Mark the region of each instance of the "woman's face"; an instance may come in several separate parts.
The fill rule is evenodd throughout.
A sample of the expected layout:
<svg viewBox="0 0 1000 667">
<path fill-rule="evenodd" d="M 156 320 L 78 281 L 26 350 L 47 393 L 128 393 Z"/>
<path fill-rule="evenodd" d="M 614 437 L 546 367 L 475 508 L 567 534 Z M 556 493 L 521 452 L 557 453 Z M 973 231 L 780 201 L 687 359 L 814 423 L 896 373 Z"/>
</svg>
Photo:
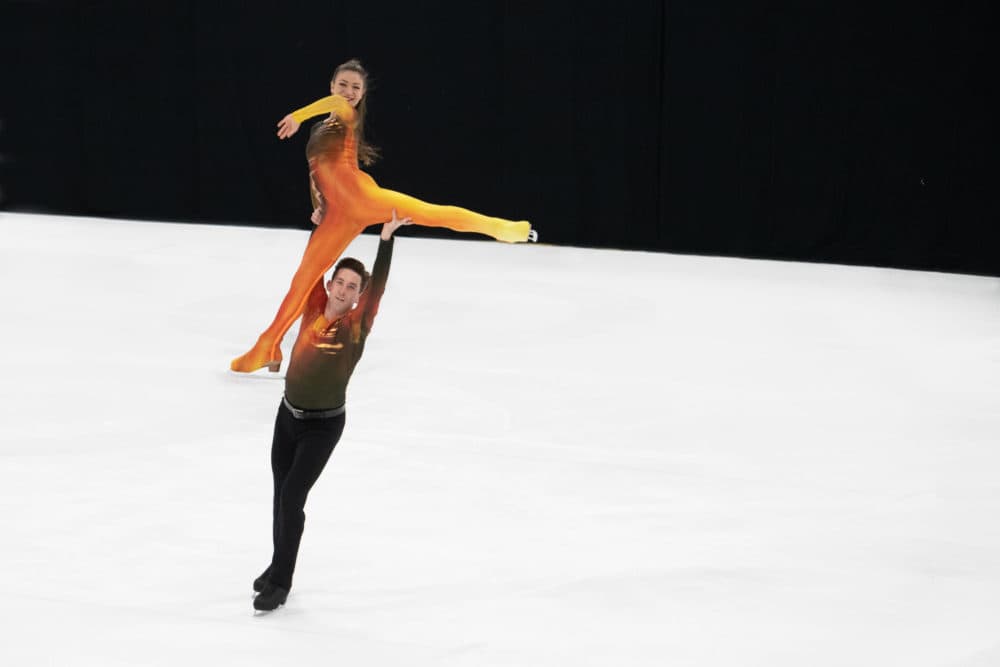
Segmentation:
<svg viewBox="0 0 1000 667">
<path fill-rule="evenodd" d="M 344 70 L 336 74 L 331 83 L 330 89 L 332 94 L 340 95 L 347 99 L 352 107 L 357 107 L 364 95 L 365 91 L 365 86 L 363 77 L 357 72 L 350 70 Z"/>
</svg>

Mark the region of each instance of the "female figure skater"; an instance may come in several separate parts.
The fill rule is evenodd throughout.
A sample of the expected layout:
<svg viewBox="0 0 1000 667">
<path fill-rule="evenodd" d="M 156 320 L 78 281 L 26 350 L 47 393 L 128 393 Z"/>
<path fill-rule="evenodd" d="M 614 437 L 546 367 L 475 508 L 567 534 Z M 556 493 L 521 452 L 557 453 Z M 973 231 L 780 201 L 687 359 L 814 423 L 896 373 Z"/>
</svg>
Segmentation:
<svg viewBox="0 0 1000 667">
<path fill-rule="evenodd" d="M 257 595 L 252 604 L 259 611 L 270 611 L 285 603 L 290 589 L 305 519 L 304 508 L 308 493 L 317 480 L 340 438 L 345 424 L 346 386 L 361 356 L 386 285 L 392 253 L 394 232 L 402 225 L 412 224 L 409 218 L 400 219 L 394 210 L 390 221 L 383 224 L 377 255 L 370 279 L 362 263 L 352 258 L 341 258 L 324 290 L 322 276 L 311 290 L 285 380 L 285 390 L 275 421 L 271 455 L 273 479 L 273 551 L 270 566 L 252 583 Z"/>
<path fill-rule="evenodd" d="M 334 94 L 291 113 L 279 122 L 278 136 L 284 138 L 295 133 L 303 120 L 325 113 L 330 115 L 313 130 L 306 148 L 312 186 L 318 194 L 314 216 L 320 220 L 311 237 L 291 285 L 273 321 L 250 351 L 232 361 L 231 370 L 239 372 L 252 372 L 266 366 L 274 373 L 281 367 L 280 341 L 301 312 L 312 287 L 333 264 L 347 246 L 363 229 L 384 216 L 386 211 L 395 209 L 401 217 L 417 220 L 422 225 L 449 228 L 456 231 L 483 233 L 505 242 L 536 241 L 537 234 L 527 221 L 513 221 L 482 215 L 463 208 L 430 204 L 404 194 L 379 187 L 371 177 L 358 168 L 358 159 L 366 160 L 375 157 L 371 147 L 359 141 L 359 127 L 363 127 L 364 99 L 367 75 L 356 61 L 349 61 L 336 69 L 332 85 Z"/>
<path fill-rule="evenodd" d="M 367 72 L 359 60 L 352 59 L 338 66 L 330 82 L 330 95 L 340 95 L 346 99 L 350 105 L 356 109 L 358 119 L 355 130 L 358 147 L 358 158 L 360 163 L 367 167 L 373 165 L 379 156 L 377 148 L 366 141 L 364 137 L 364 121 L 366 116 L 368 79 Z M 302 123 L 292 114 L 287 114 L 278 124 L 278 138 L 284 140 L 296 134 Z M 310 194 L 314 210 L 311 219 L 316 226 L 320 223 L 325 207 L 321 194 L 317 189 L 310 172 Z M 315 124 L 310 135 L 321 129 L 321 124 Z M 335 116 L 331 113 L 329 119 Z"/>
</svg>

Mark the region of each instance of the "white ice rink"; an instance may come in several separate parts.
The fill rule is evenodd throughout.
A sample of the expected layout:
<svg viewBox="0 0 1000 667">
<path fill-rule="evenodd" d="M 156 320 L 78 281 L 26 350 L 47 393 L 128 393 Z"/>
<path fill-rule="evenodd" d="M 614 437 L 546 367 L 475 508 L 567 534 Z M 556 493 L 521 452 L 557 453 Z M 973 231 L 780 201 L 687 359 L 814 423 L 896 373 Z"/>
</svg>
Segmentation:
<svg viewBox="0 0 1000 667">
<path fill-rule="evenodd" d="M 294 588 L 286 606 L 269 615 L 252 615 L 250 583 L 270 560 L 270 436 L 282 381 L 228 372 L 229 359 L 247 350 L 272 317 L 305 246 L 307 232 L 7 214 L 0 216 L 0 330 L 5 351 L 0 379 L 0 665 L 226 665 L 457 666 L 996 667 L 1000 657 L 1000 281 L 992 278 L 865 268 L 496 243 L 399 238 L 379 318 L 350 386 L 346 432 L 312 495 Z M 365 235 L 348 251 L 370 264 L 376 236 Z"/>
</svg>

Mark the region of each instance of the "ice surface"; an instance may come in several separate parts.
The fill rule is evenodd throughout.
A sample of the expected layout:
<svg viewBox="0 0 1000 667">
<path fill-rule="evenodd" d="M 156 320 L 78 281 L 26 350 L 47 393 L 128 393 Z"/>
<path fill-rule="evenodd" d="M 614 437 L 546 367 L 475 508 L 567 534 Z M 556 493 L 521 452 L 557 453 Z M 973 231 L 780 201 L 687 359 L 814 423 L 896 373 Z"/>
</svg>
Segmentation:
<svg viewBox="0 0 1000 667">
<path fill-rule="evenodd" d="M 252 616 L 250 583 L 270 558 L 270 430 L 283 385 L 279 379 L 230 375 L 228 361 L 246 350 L 274 314 L 308 237 L 300 231 L 4 214 L 0 220 L 0 331 L 6 350 L 0 407 L 1 665 L 538 665 L 805 666 L 882 665 L 981 667 L 1000 664 L 1000 283 L 986 277 L 460 240 L 399 239 L 381 312 L 350 387 L 346 433 L 312 494 L 295 586 L 286 606 L 271 615 Z M 376 237 L 363 235 L 348 251 L 369 264 L 374 258 Z"/>
</svg>

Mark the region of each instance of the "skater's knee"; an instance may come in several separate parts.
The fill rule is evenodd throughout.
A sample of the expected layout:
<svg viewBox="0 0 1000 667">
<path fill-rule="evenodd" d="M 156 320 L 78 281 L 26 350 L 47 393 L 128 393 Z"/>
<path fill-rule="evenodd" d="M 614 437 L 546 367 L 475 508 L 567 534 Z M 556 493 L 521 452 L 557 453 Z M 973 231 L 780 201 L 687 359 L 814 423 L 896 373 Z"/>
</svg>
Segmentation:
<svg viewBox="0 0 1000 667">
<path fill-rule="evenodd" d="M 286 518 L 304 520 L 304 507 L 306 499 L 304 495 L 297 493 L 290 493 L 282 491 L 280 499 L 280 509 Z"/>
</svg>

